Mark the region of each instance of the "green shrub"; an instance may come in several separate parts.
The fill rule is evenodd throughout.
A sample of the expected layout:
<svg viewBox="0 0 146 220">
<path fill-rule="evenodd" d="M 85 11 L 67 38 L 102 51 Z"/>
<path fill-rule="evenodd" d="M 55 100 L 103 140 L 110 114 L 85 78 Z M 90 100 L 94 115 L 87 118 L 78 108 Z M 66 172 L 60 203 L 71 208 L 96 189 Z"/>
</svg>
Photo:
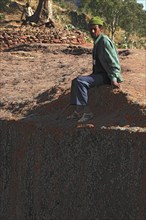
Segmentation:
<svg viewBox="0 0 146 220">
<path fill-rule="evenodd" d="M 8 3 L 10 3 L 10 0 L 0 0 L 0 11 L 5 11 L 8 7 Z"/>
<path fill-rule="evenodd" d="M 5 18 L 4 14 L 0 13 L 0 20 L 3 20 Z"/>
</svg>

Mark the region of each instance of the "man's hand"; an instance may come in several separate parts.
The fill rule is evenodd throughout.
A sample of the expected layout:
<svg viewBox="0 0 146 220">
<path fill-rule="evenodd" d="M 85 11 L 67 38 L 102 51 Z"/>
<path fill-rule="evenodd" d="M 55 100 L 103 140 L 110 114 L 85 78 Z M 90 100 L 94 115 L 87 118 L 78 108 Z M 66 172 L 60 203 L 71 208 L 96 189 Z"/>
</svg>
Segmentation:
<svg viewBox="0 0 146 220">
<path fill-rule="evenodd" d="M 121 91 L 122 89 L 122 88 L 121 84 L 115 81 L 111 81 L 111 86 L 112 84 L 113 89 L 116 88 L 120 89 Z"/>
</svg>

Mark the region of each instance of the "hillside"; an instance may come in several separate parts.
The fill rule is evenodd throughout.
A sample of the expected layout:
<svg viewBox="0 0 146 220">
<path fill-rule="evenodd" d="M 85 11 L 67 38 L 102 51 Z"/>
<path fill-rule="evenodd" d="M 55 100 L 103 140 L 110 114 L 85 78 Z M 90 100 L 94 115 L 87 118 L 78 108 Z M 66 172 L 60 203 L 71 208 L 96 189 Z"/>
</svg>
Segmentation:
<svg viewBox="0 0 146 220">
<path fill-rule="evenodd" d="M 74 120 L 67 120 L 67 116 L 72 112 L 71 106 L 65 110 L 65 106 L 69 105 L 71 80 L 77 76 L 92 73 L 92 44 L 86 41 L 85 35 L 77 29 L 73 30 L 53 29 L 27 27 L 19 28 L 20 23 L 12 21 L 1 25 L 3 26 L 0 32 L 1 47 L 0 82 L 0 180 L 0 218 L 4 220 L 130 220 L 145 220 L 145 166 L 146 124 L 145 79 L 145 49 L 118 49 L 119 56 L 122 68 L 123 82 L 121 91 L 114 89 L 110 86 L 102 86 L 91 90 L 89 94 L 90 100 L 90 105 L 95 117 L 87 123 L 81 124 Z M 84 36 L 81 42 L 79 36 Z"/>
<path fill-rule="evenodd" d="M 51 100 L 56 99 L 65 92 L 69 92 L 71 80 L 79 74 L 87 74 L 91 72 L 91 57 L 92 45 L 90 44 L 78 45 L 80 46 L 75 45 L 45 44 L 31 44 L 33 45 L 22 44 L 22 46 L 17 46 L 8 50 L 8 52 L 2 52 L 1 55 L 2 60 L 1 61 L 1 117 L 6 116 L 7 114 L 15 118 L 19 117 L 24 116 L 26 110 L 37 108 L 44 103 L 45 105 L 50 103 L 49 93 L 54 90 L 54 98 L 52 92 L 51 96 Z M 126 94 L 125 99 L 127 96 L 127 105 L 129 99 L 129 107 L 132 102 L 144 109 L 145 101 L 145 57 L 144 50 L 119 50 L 120 59 L 122 65 L 124 81 L 123 86 L 123 92 L 119 96 Z M 36 102 L 38 97 L 42 97 L 42 102 Z M 86 57 L 87 67 L 84 66 L 84 60 Z M 65 101 L 64 106 L 67 105 Z M 140 73 L 138 74 L 139 69 L 140 69 Z M 44 102 L 43 99 L 43 93 L 44 95 Z"/>
</svg>

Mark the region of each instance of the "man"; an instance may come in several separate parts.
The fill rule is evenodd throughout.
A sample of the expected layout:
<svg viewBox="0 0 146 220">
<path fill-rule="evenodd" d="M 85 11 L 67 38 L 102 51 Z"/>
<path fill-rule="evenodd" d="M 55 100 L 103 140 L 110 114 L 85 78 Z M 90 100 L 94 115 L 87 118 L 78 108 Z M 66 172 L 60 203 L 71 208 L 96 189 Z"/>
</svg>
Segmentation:
<svg viewBox="0 0 146 220">
<path fill-rule="evenodd" d="M 107 36 L 102 33 L 103 29 L 103 21 L 100 17 L 96 16 L 97 17 L 93 17 L 89 23 L 90 33 L 94 41 L 93 54 L 93 73 L 87 76 L 79 76 L 76 78 L 72 80 L 71 91 L 71 103 L 69 104 L 76 106 L 76 108 L 72 115 L 71 115 L 66 118 L 71 119 L 77 118 L 79 123 L 83 123 L 93 118 L 93 113 L 89 111 L 88 102 L 88 90 L 93 87 L 102 85 L 107 84 L 111 84 L 113 87 L 121 89 L 121 87 L 120 83 L 123 81 L 121 75 L 121 68 L 116 50 L 113 43 L 112 42 Z"/>
<path fill-rule="evenodd" d="M 30 18 L 34 13 L 33 9 L 30 7 L 29 3 L 26 3 L 26 4 L 21 16 L 21 20 L 22 20 L 24 15 L 25 15 L 26 22 L 27 21 L 29 20 L 29 16 Z"/>
</svg>

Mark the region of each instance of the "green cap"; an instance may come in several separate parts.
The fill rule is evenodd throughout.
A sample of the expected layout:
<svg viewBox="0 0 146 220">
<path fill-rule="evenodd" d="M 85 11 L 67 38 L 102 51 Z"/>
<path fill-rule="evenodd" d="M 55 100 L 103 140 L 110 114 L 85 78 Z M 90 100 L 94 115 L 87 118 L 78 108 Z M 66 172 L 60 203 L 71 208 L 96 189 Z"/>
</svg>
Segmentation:
<svg viewBox="0 0 146 220">
<path fill-rule="evenodd" d="M 89 22 L 90 25 L 99 25 L 103 26 L 104 21 L 100 18 L 100 17 L 96 16 L 92 18 Z"/>
</svg>

